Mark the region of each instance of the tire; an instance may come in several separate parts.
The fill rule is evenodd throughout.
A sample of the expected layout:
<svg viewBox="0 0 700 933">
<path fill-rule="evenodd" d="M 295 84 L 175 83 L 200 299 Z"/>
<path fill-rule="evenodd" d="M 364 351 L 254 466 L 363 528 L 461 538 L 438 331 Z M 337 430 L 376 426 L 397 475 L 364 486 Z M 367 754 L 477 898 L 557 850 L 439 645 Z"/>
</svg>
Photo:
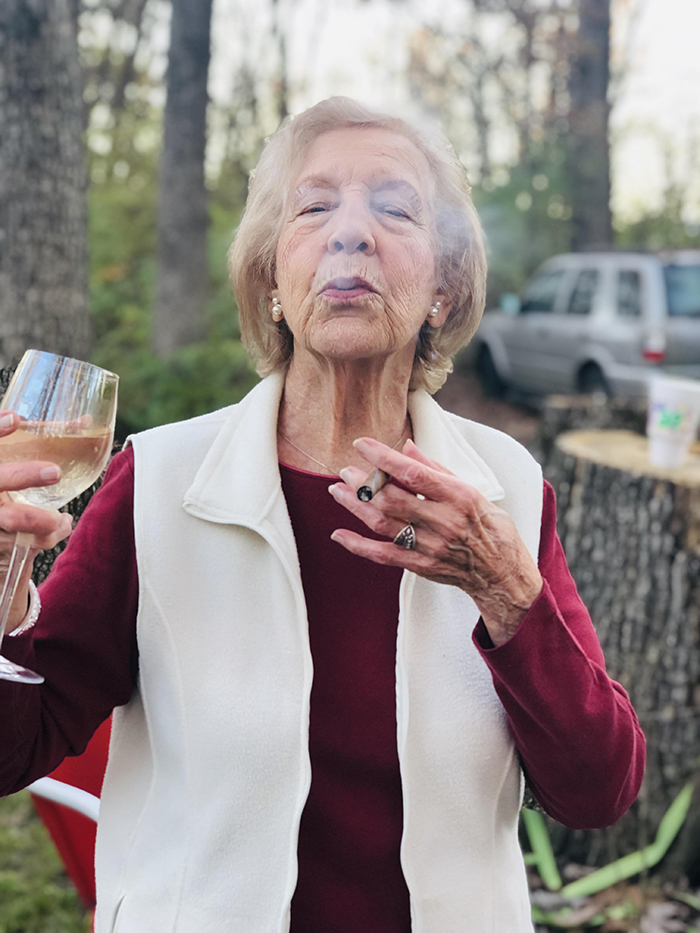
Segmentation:
<svg viewBox="0 0 700 933">
<path fill-rule="evenodd" d="M 477 373 L 484 395 L 488 398 L 503 398 L 507 390 L 507 386 L 500 376 L 495 366 L 491 352 L 486 344 L 482 344 L 479 348 L 477 358 Z"/>
<path fill-rule="evenodd" d="M 609 398 L 612 396 L 611 388 L 600 367 L 594 363 L 587 363 L 580 371 L 578 379 L 578 389 L 581 394 L 602 394 Z"/>
</svg>

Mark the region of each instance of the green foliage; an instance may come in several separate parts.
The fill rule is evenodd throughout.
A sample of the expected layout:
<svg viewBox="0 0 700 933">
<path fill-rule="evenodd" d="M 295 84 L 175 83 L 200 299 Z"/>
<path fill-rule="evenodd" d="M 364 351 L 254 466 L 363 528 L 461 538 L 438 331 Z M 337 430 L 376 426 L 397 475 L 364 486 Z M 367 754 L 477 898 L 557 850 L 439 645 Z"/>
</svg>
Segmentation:
<svg viewBox="0 0 700 933">
<path fill-rule="evenodd" d="M 555 140 L 536 148 L 515 167 L 496 169 L 475 193 L 475 201 L 486 235 L 489 255 L 488 306 L 496 305 L 500 294 L 507 292 L 519 293 L 535 269 L 550 256 L 569 251 L 571 243 L 571 209 L 568 198 L 564 150 L 560 143 Z"/>
<path fill-rule="evenodd" d="M 94 356 L 95 362 L 120 374 L 120 436 L 156 425 L 192 417 L 233 403 L 241 399 L 257 380 L 249 364 L 241 342 L 230 339 L 197 343 L 175 352 L 166 359 L 157 358 L 145 346 L 121 347 L 114 352 L 104 344 Z"/>
<path fill-rule="evenodd" d="M 494 306 L 503 292 L 520 292 L 536 268 L 547 258 L 571 250 L 571 212 L 563 144 L 555 140 L 540 148 L 536 148 L 515 167 L 496 169 L 475 193 L 475 202 L 486 234 L 489 253 L 488 306 Z M 683 218 L 684 199 L 679 192 L 669 191 L 663 212 L 645 215 L 633 224 L 617 224 L 615 245 L 620 248 L 660 251 L 667 249 L 700 249 L 700 224 L 691 225 Z"/>
<path fill-rule="evenodd" d="M 46 831 L 36 815 L 28 793 L 23 792 L 0 800 L 0 933 L 86 933 L 92 928 L 77 894 L 62 868 L 60 859 Z"/>
<path fill-rule="evenodd" d="M 210 261 L 210 295 L 207 339 L 160 359 L 150 350 L 150 327 L 155 275 L 156 209 L 155 155 L 148 166 L 142 159 L 137 168 L 122 179 L 109 172 L 102 182 L 93 184 L 90 191 L 91 306 L 97 335 L 93 361 L 120 374 L 119 436 L 166 422 L 192 417 L 238 401 L 257 381 L 241 344 L 236 311 L 226 271 L 226 255 L 241 208 L 227 190 L 222 198 L 213 193 L 210 215 L 209 247 Z"/>
<path fill-rule="evenodd" d="M 658 251 L 666 249 L 700 249 L 700 224 L 690 225 L 684 221 L 679 205 L 672 202 L 660 213 L 645 215 L 633 223 L 619 226 L 617 233 L 617 244 L 624 248 Z"/>
</svg>

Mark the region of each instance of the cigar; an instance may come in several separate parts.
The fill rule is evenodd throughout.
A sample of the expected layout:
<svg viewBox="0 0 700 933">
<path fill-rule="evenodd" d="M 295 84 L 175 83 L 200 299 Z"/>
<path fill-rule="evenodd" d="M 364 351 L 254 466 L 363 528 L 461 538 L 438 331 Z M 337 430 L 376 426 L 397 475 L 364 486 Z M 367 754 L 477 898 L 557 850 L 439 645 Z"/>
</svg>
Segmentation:
<svg viewBox="0 0 700 933">
<path fill-rule="evenodd" d="M 391 478 L 387 473 L 376 467 L 366 478 L 364 484 L 357 489 L 357 498 L 364 502 L 369 502 L 373 497 Z"/>
</svg>

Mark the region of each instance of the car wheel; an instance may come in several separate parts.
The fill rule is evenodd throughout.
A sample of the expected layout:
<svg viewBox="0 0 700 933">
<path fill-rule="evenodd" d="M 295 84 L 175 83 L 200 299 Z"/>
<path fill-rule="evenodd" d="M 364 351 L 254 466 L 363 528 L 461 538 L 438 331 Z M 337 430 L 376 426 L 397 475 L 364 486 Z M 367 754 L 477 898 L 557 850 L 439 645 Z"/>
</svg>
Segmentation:
<svg viewBox="0 0 700 933">
<path fill-rule="evenodd" d="M 489 398 L 502 398 L 505 394 L 507 388 L 506 384 L 501 378 L 495 366 L 491 352 L 486 344 L 482 344 L 479 349 L 477 359 L 477 372 L 479 380 L 485 396 Z"/>
<path fill-rule="evenodd" d="M 602 394 L 609 398 L 612 396 L 611 388 L 600 367 L 594 363 L 587 363 L 579 373 L 578 382 L 579 391 L 583 394 Z"/>
</svg>

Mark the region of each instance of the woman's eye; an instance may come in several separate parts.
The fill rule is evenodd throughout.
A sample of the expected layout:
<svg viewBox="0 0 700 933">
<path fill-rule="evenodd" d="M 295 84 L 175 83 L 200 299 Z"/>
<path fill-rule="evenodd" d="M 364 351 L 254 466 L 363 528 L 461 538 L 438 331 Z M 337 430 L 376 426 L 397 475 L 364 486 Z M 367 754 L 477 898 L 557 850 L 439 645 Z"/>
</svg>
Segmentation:
<svg viewBox="0 0 700 933">
<path fill-rule="evenodd" d="M 329 207 L 326 205 L 317 204 L 304 209 L 301 212 L 302 215 L 309 214 L 320 213 L 326 211 Z"/>
<path fill-rule="evenodd" d="M 403 210 L 399 208 L 390 206 L 384 208 L 384 212 L 391 216 L 396 217 L 407 219 L 409 215 Z"/>
</svg>

